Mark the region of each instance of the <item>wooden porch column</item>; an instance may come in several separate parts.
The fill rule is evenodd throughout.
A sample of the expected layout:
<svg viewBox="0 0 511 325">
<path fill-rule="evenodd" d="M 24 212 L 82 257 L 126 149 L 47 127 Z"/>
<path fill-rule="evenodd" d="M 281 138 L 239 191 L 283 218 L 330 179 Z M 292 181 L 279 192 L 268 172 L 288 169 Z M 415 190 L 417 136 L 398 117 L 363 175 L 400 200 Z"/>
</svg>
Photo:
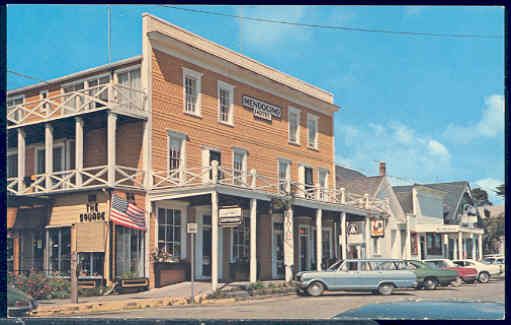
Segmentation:
<svg viewBox="0 0 511 325">
<path fill-rule="evenodd" d="M 478 234 L 478 240 L 479 254 L 478 256 L 479 260 L 483 260 L 482 259 L 484 255 L 483 252 L 482 235 L 483 234 Z"/>
<path fill-rule="evenodd" d="M 291 281 L 293 278 L 293 269 L 292 269 L 294 261 L 294 254 L 293 221 L 293 210 L 290 206 L 285 214 L 284 221 L 284 255 L 285 277 L 285 281 Z"/>
<path fill-rule="evenodd" d="M 462 233 L 460 230 L 458 233 L 458 259 L 463 259 L 463 242 Z"/>
<path fill-rule="evenodd" d="M 346 216 L 346 212 L 341 212 L 341 220 L 340 227 L 341 235 L 340 233 L 341 238 L 342 252 L 342 259 L 346 259 L 347 257 L 347 229 Z"/>
<path fill-rule="evenodd" d="M 76 117 L 75 120 L 75 169 L 77 170 L 76 179 L 76 185 L 82 185 L 82 180 L 83 158 L 83 142 L 84 122 L 81 117 Z"/>
<path fill-rule="evenodd" d="M 24 188 L 25 166 L 26 159 L 25 154 L 26 156 L 26 135 L 24 130 L 20 127 L 17 131 L 18 132 L 17 137 L 18 155 L 17 159 L 18 164 L 17 168 L 18 182 L 18 192 L 23 192 Z"/>
<path fill-rule="evenodd" d="M 115 176 L 116 154 L 116 133 L 117 115 L 109 110 L 107 120 L 107 154 L 108 160 L 107 158 L 108 172 L 108 186 L 113 187 L 115 183 Z"/>
<path fill-rule="evenodd" d="M 50 175 L 53 173 L 53 128 L 50 123 L 46 123 L 45 126 L 45 163 L 46 185 L 47 190 L 51 187 L 52 183 Z"/>
<path fill-rule="evenodd" d="M 212 289 L 214 292 L 217 288 L 218 282 L 218 267 L 219 263 L 218 258 L 218 201 L 218 194 L 215 190 L 211 194 L 211 283 Z"/>
<path fill-rule="evenodd" d="M 255 283 L 257 280 L 257 270 L 256 249 L 256 238 L 257 234 L 256 229 L 257 199 L 251 199 L 250 202 L 250 273 L 249 277 L 250 283 Z"/>
<path fill-rule="evenodd" d="M 322 209 L 317 209 L 316 212 L 316 258 L 317 270 L 320 271 L 322 270 L 322 217 Z"/>
</svg>

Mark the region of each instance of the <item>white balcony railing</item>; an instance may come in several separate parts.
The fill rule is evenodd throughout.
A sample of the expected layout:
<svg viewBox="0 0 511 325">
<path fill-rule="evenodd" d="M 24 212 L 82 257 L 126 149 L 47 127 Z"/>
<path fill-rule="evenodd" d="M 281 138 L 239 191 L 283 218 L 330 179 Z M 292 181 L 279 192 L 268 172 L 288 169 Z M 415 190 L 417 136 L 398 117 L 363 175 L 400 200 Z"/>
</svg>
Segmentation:
<svg viewBox="0 0 511 325">
<path fill-rule="evenodd" d="M 108 166 L 103 165 L 101 166 L 87 167 L 80 170 L 76 169 L 54 172 L 50 174 L 45 173 L 32 175 L 25 178 L 20 187 L 20 181 L 18 177 L 13 177 L 8 179 L 7 186 L 8 191 L 18 195 L 22 195 L 53 192 L 105 186 L 109 186 L 108 177 Z M 115 168 L 114 182 L 112 185 L 118 187 L 143 188 L 144 171 L 135 168 L 117 165 Z"/>
<path fill-rule="evenodd" d="M 144 116 L 146 115 L 145 106 L 146 96 L 143 91 L 117 84 L 109 84 L 102 85 L 65 93 L 55 96 L 11 106 L 7 107 L 7 120 L 15 125 L 46 120 L 56 118 L 103 109 L 111 109 L 121 113 L 126 113 Z"/>
<path fill-rule="evenodd" d="M 152 190 L 176 189 L 216 184 L 231 186 L 242 189 L 263 192 L 268 194 L 280 196 L 290 195 L 304 199 L 351 206 L 363 209 L 374 210 L 381 212 L 389 212 L 389 205 L 387 200 L 370 198 L 368 195 L 362 195 L 354 193 L 350 193 L 342 189 L 338 189 L 316 186 L 309 186 L 296 182 L 279 181 L 263 175 L 258 175 L 254 169 L 247 173 L 220 166 L 211 166 L 207 167 L 184 169 L 178 169 L 171 171 L 156 171 L 152 172 L 153 182 Z"/>
</svg>

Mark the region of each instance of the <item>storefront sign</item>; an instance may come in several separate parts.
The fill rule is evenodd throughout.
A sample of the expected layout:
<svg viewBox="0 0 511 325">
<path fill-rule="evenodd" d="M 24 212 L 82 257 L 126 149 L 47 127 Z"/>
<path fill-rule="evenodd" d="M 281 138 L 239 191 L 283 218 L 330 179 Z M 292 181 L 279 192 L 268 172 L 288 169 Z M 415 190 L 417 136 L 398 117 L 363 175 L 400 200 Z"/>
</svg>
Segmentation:
<svg viewBox="0 0 511 325">
<path fill-rule="evenodd" d="M 225 227 L 236 226 L 240 224 L 241 224 L 241 220 L 242 210 L 240 207 L 234 206 L 232 207 L 224 207 L 219 209 L 219 224 L 221 227 Z"/>
<path fill-rule="evenodd" d="M 371 219 L 370 223 L 371 227 L 371 237 L 384 237 L 384 220 L 382 219 Z"/>
<path fill-rule="evenodd" d="M 105 219 L 105 212 L 100 212 L 98 208 L 98 202 L 94 202 L 90 201 L 92 202 L 88 202 L 86 206 L 87 212 L 83 213 L 80 214 L 80 222 L 99 221 L 99 220 L 104 221 Z"/>
<path fill-rule="evenodd" d="M 242 105 L 247 108 L 252 109 L 254 117 L 270 121 L 272 120 L 272 117 L 281 118 L 281 108 L 279 107 L 251 97 L 244 95 L 242 98 Z"/>
</svg>

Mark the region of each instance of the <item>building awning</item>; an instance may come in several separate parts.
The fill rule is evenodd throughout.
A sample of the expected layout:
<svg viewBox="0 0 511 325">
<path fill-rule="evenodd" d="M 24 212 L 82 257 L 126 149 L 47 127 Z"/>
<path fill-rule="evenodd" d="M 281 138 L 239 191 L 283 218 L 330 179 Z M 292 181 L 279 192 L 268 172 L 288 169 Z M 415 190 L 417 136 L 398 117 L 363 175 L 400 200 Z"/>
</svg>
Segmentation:
<svg viewBox="0 0 511 325">
<path fill-rule="evenodd" d="M 14 221 L 12 227 L 13 230 L 30 229 L 43 229 L 47 224 L 49 217 L 50 209 L 47 207 L 36 207 L 32 208 L 17 208 L 17 213 Z"/>
</svg>

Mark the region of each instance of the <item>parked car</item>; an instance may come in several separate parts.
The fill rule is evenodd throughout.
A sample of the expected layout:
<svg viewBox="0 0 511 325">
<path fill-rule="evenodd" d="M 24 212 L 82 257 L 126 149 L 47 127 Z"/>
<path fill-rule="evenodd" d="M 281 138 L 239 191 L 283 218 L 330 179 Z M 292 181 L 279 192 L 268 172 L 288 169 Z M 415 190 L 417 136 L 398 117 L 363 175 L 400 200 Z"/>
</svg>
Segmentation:
<svg viewBox="0 0 511 325">
<path fill-rule="evenodd" d="M 353 309 L 344 312 L 333 317 L 336 320 L 365 320 L 370 319 L 374 320 L 395 319 L 426 320 L 503 320 L 505 316 L 505 307 L 504 303 L 471 301 L 425 301 L 410 301 L 383 303 L 372 303 Z"/>
<path fill-rule="evenodd" d="M 476 269 L 471 267 L 463 267 L 458 265 L 454 263 L 448 259 L 426 259 L 428 260 L 423 260 L 427 265 L 440 268 L 441 269 L 447 269 L 456 271 L 463 282 L 468 283 L 473 283 L 477 280 L 478 273 Z"/>
<path fill-rule="evenodd" d="M 7 291 L 7 313 L 8 317 L 21 317 L 27 315 L 25 314 L 37 307 L 37 302 L 30 296 L 21 291 L 22 290 L 17 289 L 12 286 L 8 286 Z"/>
<path fill-rule="evenodd" d="M 482 261 L 484 263 L 490 264 L 499 265 L 500 268 L 502 273 L 506 272 L 505 271 L 505 259 L 504 255 L 488 255 L 484 257 Z"/>
<path fill-rule="evenodd" d="M 294 282 L 298 288 L 296 292 L 300 295 L 321 296 L 325 290 L 333 291 L 337 290 L 346 291 L 367 291 L 384 295 L 390 295 L 397 288 L 414 288 L 417 284 L 416 274 L 408 270 L 400 269 L 398 267 L 399 260 L 373 259 L 348 259 L 336 262 L 325 271 L 306 271 L 297 273 Z"/>
<path fill-rule="evenodd" d="M 411 270 L 416 274 L 418 284 L 416 288 L 419 289 L 423 288 L 427 290 L 433 290 L 440 286 L 447 286 L 452 283 L 457 281 L 458 276 L 458 272 L 451 270 L 446 270 L 434 267 L 430 267 L 425 263 L 420 261 L 412 260 L 404 260 L 399 268 Z"/>
<path fill-rule="evenodd" d="M 490 264 L 484 263 L 469 259 L 465 259 L 461 260 L 453 260 L 453 262 L 460 266 L 469 267 L 473 267 L 478 271 L 478 275 L 477 280 L 481 283 L 487 283 L 491 277 L 497 277 L 503 275 L 503 272 L 499 266 L 499 265 Z"/>
</svg>

